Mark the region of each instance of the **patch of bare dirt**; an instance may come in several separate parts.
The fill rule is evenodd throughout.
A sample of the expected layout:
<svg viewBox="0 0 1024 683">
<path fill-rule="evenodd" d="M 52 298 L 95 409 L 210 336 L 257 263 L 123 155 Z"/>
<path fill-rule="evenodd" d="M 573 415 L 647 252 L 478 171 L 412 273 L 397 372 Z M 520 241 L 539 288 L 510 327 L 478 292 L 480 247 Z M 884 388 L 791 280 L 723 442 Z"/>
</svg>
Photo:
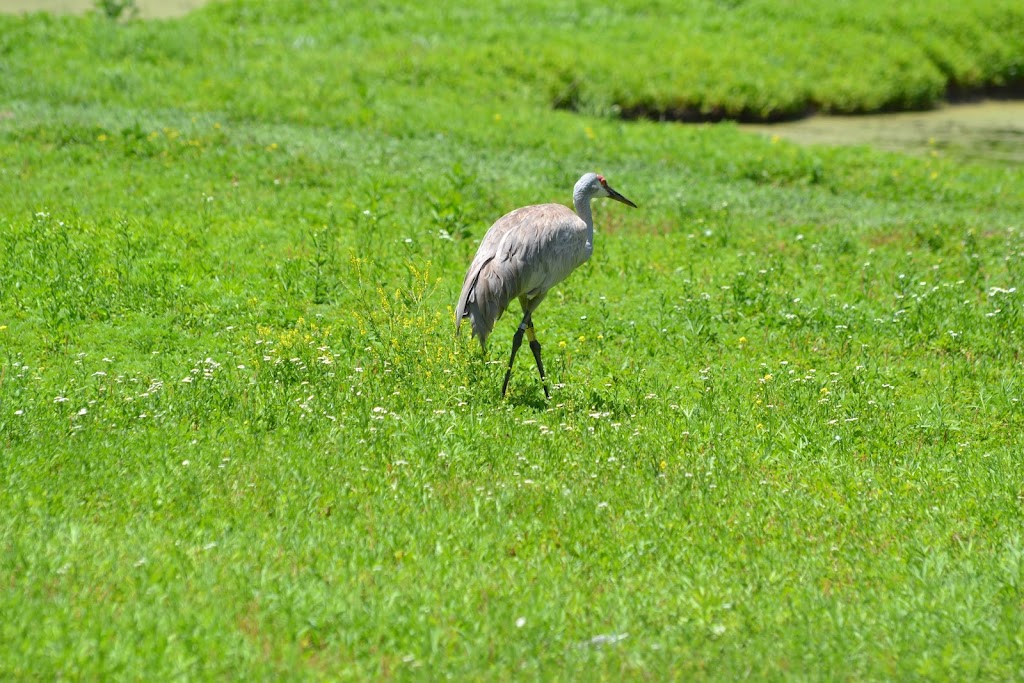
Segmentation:
<svg viewBox="0 0 1024 683">
<path fill-rule="evenodd" d="M 58 14 L 82 14 L 97 7 L 97 2 L 93 0 L 0 0 L 0 12 L 16 14 L 30 12 L 48 12 Z M 208 2 L 210 0 L 137 0 L 135 4 L 139 11 L 137 16 L 141 19 L 149 19 L 170 18 L 184 15 Z"/>
<path fill-rule="evenodd" d="M 932 111 L 845 116 L 816 116 L 788 123 L 740 125 L 742 129 L 780 137 L 807 144 L 868 145 L 884 149 L 924 153 L 946 150 L 959 156 L 993 159 L 1013 163 L 1024 161 L 1024 100 L 989 100 L 975 103 L 947 105 Z"/>
</svg>

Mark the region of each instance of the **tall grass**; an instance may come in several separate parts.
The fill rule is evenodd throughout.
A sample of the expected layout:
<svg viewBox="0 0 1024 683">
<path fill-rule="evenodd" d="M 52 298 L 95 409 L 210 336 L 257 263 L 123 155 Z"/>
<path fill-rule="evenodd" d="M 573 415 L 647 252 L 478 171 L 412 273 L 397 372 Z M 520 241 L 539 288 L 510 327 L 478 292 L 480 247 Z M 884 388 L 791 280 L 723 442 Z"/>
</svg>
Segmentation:
<svg viewBox="0 0 1024 683">
<path fill-rule="evenodd" d="M 620 17 L 566 5 L 431 10 L 419 5 L 358 10 L 346 4 L 218 3 L 177 22 L 115 24 L 99 18 L 4 18 L 0 159 L 0 491 L 0 671 L 10 678 L 671 678 L 1017 678 L 1021 673 L 1021 355 L 1024 187 L 1019 168 L 846 149 L 802 148 L 721 126 L 682 127 L 553 109 L 527 49 L 568 24 L 612 36 Z M 547 403 L 528 360 L 515 367 L 508 401 L 498 395 L 513 322 L 500 322 L 486 357 L 472 340 L 454 338 L 451 308 L 477 241 L 491 221 L 518 204 L 566 200 L 580 172 L 603 171 L 641 210 L 596 204 L 596 255 L 547 299 L 535 317 L 554 393 Z M 631 61 L 605 72 L 595 50 L 584 87 L 609 92 L 630 77 Z M 667 62 L 677 58 L 673 42 L 643 41 Z M 502 17 L 516 19 L 523 42 L 512 45 Z M 771 8 L 750 3 L 716 16 Z M 484 62 L 484 45 L 510 55 Z"/>
</svg>

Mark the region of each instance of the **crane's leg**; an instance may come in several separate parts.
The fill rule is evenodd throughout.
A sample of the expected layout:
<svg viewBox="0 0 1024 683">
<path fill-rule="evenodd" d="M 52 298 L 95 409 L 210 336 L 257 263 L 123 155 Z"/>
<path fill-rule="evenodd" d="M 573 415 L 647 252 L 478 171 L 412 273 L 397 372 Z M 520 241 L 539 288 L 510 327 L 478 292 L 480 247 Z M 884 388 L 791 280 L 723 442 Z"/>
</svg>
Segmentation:
<svg viewBox="0 0 1024 683">
<path fill-rule="evenodd" d="M 502 388 L 502 397 L 506 396 L 507 387 L 510 380 L 513 365 L 515 357 L 521 345 L 523 336 L 527 328 L 530 315 L 526 313 L 523 318 L 521 323 L 514 335 L 512 349 L 508 367 L 504 380 Z"/>
<path fill-rule="evenodd" d="M 527 326 L 526 331 L 532 353 L 533 353 L 540 376 L 546 399 L 550 399 L 550 395 L 546 381 L 545 373 L 541 357 L 541 346 L 536 337 L 531 314 L 528 313 L 526 322 Z"/>
</svg>

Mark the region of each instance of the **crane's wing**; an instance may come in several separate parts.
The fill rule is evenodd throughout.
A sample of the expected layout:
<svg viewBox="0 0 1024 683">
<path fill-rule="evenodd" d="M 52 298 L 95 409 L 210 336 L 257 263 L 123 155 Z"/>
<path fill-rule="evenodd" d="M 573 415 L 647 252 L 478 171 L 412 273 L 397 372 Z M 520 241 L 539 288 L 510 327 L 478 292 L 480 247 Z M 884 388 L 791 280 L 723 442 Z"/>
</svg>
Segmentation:
<svg viewBox="0 0 1024 683">
<path fill-rule="evenodd" d="M 532 297 L 542 293 L 565 277 L 587 257 L 582 255 L 586 241 L 585 235 L 586 225 L 573 211 L 559 204 L 545 204 L 518 209 L 502 217 L 488 230 L 466 275 L 455 313 L 456 333 L 463 317 L 470 317 L 473 335 L 484 345 L 496 322 L 513 299 L 525 294 Z"/>
</svg>

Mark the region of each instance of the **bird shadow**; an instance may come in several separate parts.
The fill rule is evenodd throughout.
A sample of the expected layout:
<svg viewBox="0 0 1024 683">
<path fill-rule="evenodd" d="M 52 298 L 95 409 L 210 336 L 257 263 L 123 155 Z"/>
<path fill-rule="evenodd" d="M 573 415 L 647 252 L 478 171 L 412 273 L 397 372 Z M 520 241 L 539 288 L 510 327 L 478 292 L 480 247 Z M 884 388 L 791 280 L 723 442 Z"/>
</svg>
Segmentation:
<svg viewBox="0 0 1024 683">
<path fill-rule="evenodd" d="M 537 389 L 539 393 L 535 394 L 530 389 L 517 393 L 510 392 L 504 397 L 504 401 L 510 405 L 517 407 L 529 408 L 537 412 L 541 412 L 547 409 L 551 404 L 549 400 L 545 399 L 542 390 Z"/>
</svg>

